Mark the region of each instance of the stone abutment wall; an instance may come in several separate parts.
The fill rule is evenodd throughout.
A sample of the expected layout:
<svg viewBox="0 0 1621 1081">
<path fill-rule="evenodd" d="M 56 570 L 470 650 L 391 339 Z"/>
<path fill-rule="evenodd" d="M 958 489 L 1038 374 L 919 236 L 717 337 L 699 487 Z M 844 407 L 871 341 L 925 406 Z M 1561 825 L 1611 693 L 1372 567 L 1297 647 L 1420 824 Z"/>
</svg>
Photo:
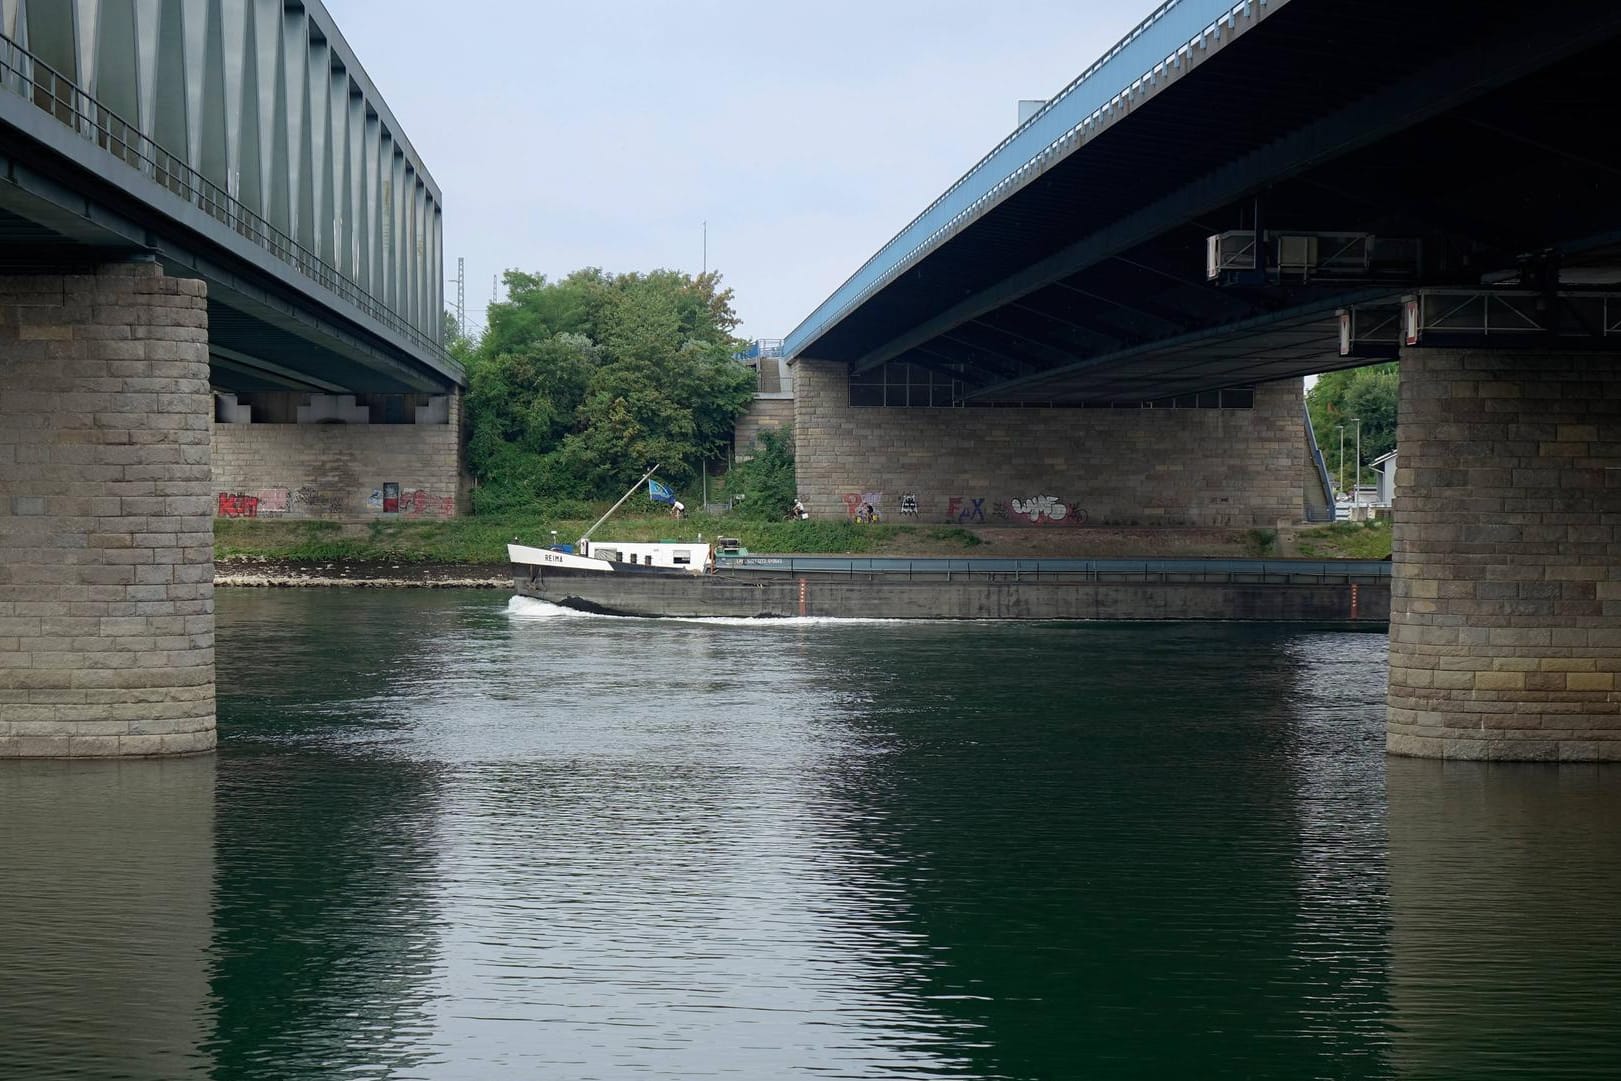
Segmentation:
<svg viewBox="0 0 1621 1081">
<path fill-rule="evenodd" d="M 364 405 L 356 406 L 352 399 L 321 421 L 266 423 L 257 418 L 212 424 L 214 509 L 217 516 L 231 518 L 293 518 L 452 517 L 463 509 L 460 395 L 449 395 L 416 409 L 417 423 L 369 423 Z"/>
<path fill-rule="evenodd" d="M 1257 387 L 1252 409 L 883 408 L 849 406 L 845 364 L 802 360 L 795 362 L 795 445 L 800 494 L 815 517 L 842 516 L 871 501 L 885 517 L 895 521 L 909 495 L 919 521 L 968 525 L 1262 527 L 1298 523 L 1303 516 L 1302 382 L 1295 379 Z"/>
<path fill-rule="evenodd" d="M 792 398 L 754 398 L 748 408 L 736 423 L 734 431 L 734 445 L 736 458 L 740 461 L 746 460 L 753 455 L 760 432 L 767 430 L 793 432 L 795 404 Z"/>
</svg>

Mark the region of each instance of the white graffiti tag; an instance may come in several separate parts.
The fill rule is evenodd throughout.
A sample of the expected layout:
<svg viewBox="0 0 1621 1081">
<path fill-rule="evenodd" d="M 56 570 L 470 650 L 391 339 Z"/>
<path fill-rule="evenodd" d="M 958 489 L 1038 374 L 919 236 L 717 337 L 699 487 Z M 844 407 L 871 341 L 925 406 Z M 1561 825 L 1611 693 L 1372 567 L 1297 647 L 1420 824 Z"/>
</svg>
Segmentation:
<svg viewBox="0 0 1621 1081">
<path fill-rule="evenodd" d="M 1026 516 L 1033 522 L 1039 522 L 1043 516 L 1054 522 L 1062 521 L 1069 515 L 1069 507 L 1054 496 L 1045 495 L 1023 500 L 1015 499 L 1011 500 L 1011 507 L 1018 514 Z"/>
</svg>

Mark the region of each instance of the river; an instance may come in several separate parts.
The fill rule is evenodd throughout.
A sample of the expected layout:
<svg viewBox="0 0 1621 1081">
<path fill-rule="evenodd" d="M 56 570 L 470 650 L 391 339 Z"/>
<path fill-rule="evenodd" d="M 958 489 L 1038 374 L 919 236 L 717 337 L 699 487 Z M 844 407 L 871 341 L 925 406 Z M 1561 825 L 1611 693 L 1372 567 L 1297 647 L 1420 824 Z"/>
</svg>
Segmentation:
<svg viewBox="0 0 1621 1081">
<path fill-rule="evenodd" d="M 646 622 L 571 614 L 487 591 L 221 590 L 218 599 L 219 754 L 190 760 L 111 763 L 0 762 L 0 1078 L 267 1081 L 343 1078 L 1481 1078 L 1621 1077 L 1621 767 L 1495 765 L 1387 759 L 1381 750 L 1385 636 L 1272 625 Z"/>
</svg>

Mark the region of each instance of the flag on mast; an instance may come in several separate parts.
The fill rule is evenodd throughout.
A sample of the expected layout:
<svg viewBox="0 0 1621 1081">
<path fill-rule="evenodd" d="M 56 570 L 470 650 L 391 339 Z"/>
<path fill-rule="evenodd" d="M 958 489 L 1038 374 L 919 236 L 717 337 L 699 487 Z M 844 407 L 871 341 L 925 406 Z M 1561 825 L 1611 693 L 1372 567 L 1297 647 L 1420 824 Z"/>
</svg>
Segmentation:
<svg viewBox="0 0 1621 1081">
<path fill-rule="evenodd" d="M 669 505 L 675 503 L 675 492 L 657 480 L 649 478 L 649 497 L 655 502 Z"/>
</svg>

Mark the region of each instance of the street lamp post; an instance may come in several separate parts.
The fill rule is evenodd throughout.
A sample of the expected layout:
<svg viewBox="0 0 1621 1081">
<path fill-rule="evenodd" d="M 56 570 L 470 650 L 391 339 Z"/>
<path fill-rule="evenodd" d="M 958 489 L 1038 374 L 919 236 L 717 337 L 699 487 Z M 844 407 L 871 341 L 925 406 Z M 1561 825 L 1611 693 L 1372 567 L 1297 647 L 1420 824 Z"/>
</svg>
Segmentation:
<svg viewBox="0 0 1621 1081">
<path fill-rule="evenodd" d="M 1360 496 L 1360 472 L 1362 466 L 1360 452 L 1360 418 L 1351 418 L 1356 427 L 1355 432 L 1355 462 L 1354 495 L 1353 502 L 1355 509 L 1354 513 L 1359 516 L 1361 503 Z"/>
<path fill-rule="evenodd" d="M 1344 424 L 1336 426 L 1339 433 L 1338 489 L 1341 495 L 1345 494 L 1344 483 Z"/>
</svg>

